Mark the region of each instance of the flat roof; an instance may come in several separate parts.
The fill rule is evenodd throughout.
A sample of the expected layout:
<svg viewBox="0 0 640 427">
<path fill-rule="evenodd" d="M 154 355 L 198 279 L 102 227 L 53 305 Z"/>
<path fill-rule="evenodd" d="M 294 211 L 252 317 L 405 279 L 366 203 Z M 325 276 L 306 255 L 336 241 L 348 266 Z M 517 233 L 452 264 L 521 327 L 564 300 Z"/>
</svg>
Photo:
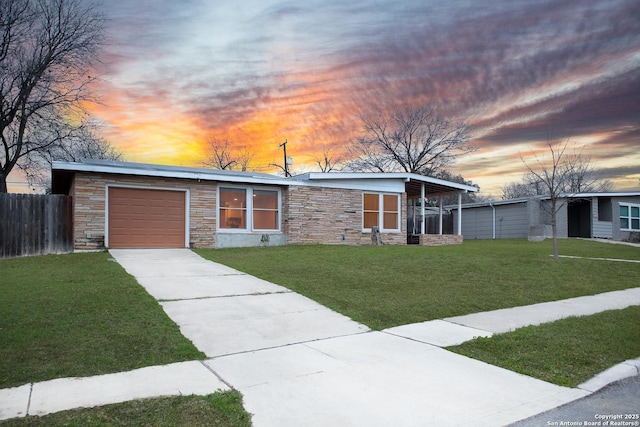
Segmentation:
<svg viewBox="0 0 640 427">
<path fill-rule="evenodd" d="M 532 196 L 510 199 L 489 200 L 478 202 L 463 204 L 462 208 L 486 207 L 493 205 L 495 206 L 513 204 L 525 203 L 529 200 L 535 199 L 542 200 L 547 200 L 551 197 L 547 195 L 540 195 L 536 196 Z M 596 197 L 640 197 L 640 191 L 626 191 L 621 192 L 596 192 L 582 193 L 564 194 L 558 198 L 564 199 L 590 199 Z"/>
<path fill-rule="evenodd" d="M 292 177 L 292 179 L 307 181 L 353 180 L 390 179 L 402 180 L 405 184 L 406 191 L 409 196 L 421 195 L 421 188 L 424 183 L 425 187 L 426 197 L 449 193 L 468 192 L 474 192 L 478 191 L 477 187 L 453 182 L 431 177 L 411 173 L 393 172 L 388 173 L 356 172 L 341 172 L 319 173 L 310 172 Z"/>
<path fill-rule="evenodd" d="M 52 165 L 52 171 L 74 171 L 111 173 L 120 174 L 178 178 L 196 179 L 216 181 L 239 182 L 247 183 L 268 182 L 272 184 L 286 185 L 290 184 L 289 180 L 279 176 L 254 172 L 245 172 L 176 166 L 152 164 L 99 160 L 84 160 L 81 162 L 68 162 L 54 161 Z"/>
<path fill-rule="evenodd" d="M 102 160 L 84 160 L 80 162 L 54 161 L 52 165 L 52 189 L 54 193 L 67 193 L 74 172 L 86 172 L 188 179 L 236 183 L 291 186 L 318 186 L 370 190 L 405 192 L 410 196 L 419 196 L 424 184 L 427 197 L 441 194 L 478 191 L 476 187 L 410 173 L 361 173 L 353 172 L 307 173 L 288 178 L 275 175 L 255 172 L 246 172 L 164 165 Z"/>
</svg>

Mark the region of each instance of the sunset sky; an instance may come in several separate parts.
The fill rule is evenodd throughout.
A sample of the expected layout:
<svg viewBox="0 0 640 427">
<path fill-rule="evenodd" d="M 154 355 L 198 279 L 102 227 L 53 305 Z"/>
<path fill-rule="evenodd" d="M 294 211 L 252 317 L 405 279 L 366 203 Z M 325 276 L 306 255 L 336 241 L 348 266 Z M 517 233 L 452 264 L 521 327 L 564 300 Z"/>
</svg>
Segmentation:
<svg viewBox="0 0 640 427">
<path fill-rule="evenodd" d="M 640 189 L 640 2 L 636 0 L 512 0 L 481 2 L 470 1 L 332 0 L 281 1 L 145 0 L 108 0 L 100 7 L 107 17 L 108 43 L 102 54 L 102 82 L 97 89 L 103 103 L 89 108 L 103 124 L 103 135 L 131 161 L 190 166 L 201 166 L 208 138 L 228 139 L 236 147 L 254 152 L 253 166 L 264 172 L 277 172 L 267 164 L 282 161 L 280 143 L 286 139 L 295 172 L 319 170 L 315 162 L 325 148 L 339 156 L 362 130 L 361 116 L 371 108 L 390 108 L 401 105 L 428 105 L 436 108 L 446 119 L 468 121 L 477 151 L 460 159 L 451 170 L 480 186 L 483 195 L 500 197 L 500 185 L 519 179 L 526 170 L 520 158 L 546 145 L 549 132 L 556 142 L 569 138 L 591 156 L 591 164 L 614 182 L 616 190 Z"/>
</svg>

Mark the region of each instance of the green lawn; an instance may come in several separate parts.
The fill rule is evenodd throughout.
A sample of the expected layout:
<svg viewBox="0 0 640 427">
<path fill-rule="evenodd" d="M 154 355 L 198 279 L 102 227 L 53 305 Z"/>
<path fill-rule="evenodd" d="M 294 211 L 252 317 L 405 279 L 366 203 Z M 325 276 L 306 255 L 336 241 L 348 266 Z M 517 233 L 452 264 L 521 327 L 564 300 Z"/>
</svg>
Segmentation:
<svg viewBox="0 0 640 427">
<path fill-rule="evenodd" d="M 0 361 L 0 389 L 60 377 L 87 376 L 129 370 L 140 367 L 205 358 L 166 315 L 158 303 L 105 252 L 28 257 L 0 260 Z"/>
<path fill-rule="evenodd" d="M 363 246 L 359 247 L 324 245 L 301 246 L 295 245 L 264 248 L 246 248 L 215 250 L 202 249 L 196 251 L 203 256 L 292 289 L 375 329 L 382 329 L 394 326 L 459 315 L 587 295 L 639 286 L 640 263 L 627 263 L 582 259 L 552 259 L 552 241 L 533 243 L 524 240 L 466 241 L 461 245 L 441 247 L 395 246 Z M 640 260 L 640 248 L 570 239 L 559 241 L 560 255 Z"/>
<path fill-rule="evenodd" d="M 523 328 L 509 333 L 501 334 L 488 338 L 480 338 L 448 349 L 455 352 L 518 372 L 560 385 L 574 387 L 606 369 L 625 360 L 637 358 L 640 354 L 640 306 L 635 306 L 622 310 L 607 311 L 589 316 L 568 318 L 551 323 Z"/>
<path fill-rule="evenodd" d="M 291 246 L 196 251 L 205 257 L 287 287 L 305 295 L 375 329 L 452 316 L 635 287 L 639 285 L 640 264 L 582 259 L 551 259 L 551 242 L 531 243 L 524 240 L 468 241 L 461 245 L 445 247 L 361 246 Z M 0 260 L 0 361 L 0 388 L 60 377 L 93 375 L 206 357 L 183 337 L 155 300 L 106 253 L 87 253 Z M 560 384 L 574 385 L 605 368 L 640 353 L 638 332 L 639 309 L 626 309 L 529 328 L 460 346 L 457 351 Z M 8 421 L 9 425 L 144 425 L 149 418 L 152 425 L 249 425 L 248 416 L 242 409 L 239 393 L 146 400 L 85 410 L 69 411 L 40 419 L 36 417 Z M 561 255 L 640 260 L 639 248 L 575 240 L 560 240 Z M 226 406 L 213 422 L 206 417 Z M 579 374 L 568 377 L 564 374 L 573 369 Z"/>
<path fill-rule="evenodd" d="M 0 425 L 10 427 L 44 426 L 49 427 L 147 426 L 162 427 L 184 426 L 195 427 L 251 427 L 250 415 L 243 410 L 241 394 L 237 391 L 217 392 L 208 396 L 187 396 L 140 400 L 110 405 L 94 408 L 70 410 L 41 417 L 29 417 L 0 421 Z"/>
</svg>

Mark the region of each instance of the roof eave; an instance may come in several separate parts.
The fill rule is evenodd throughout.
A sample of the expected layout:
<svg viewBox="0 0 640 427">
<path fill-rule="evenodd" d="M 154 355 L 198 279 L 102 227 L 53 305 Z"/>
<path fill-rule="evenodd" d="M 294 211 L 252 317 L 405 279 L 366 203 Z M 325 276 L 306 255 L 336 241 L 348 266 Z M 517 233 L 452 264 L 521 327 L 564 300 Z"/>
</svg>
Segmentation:
<svg viewBox="0 0 640 427">
<path fill-rule="evenodd" d="M 129 167 L 116 167 L 108 165 L 101 165 L 67 162 L 54 161 L 52 164 L 52 170 L 71 171 L 78 172 L 107 173 L 125 175 L 146 176 L 213 181 L 217 181 L 237 183 L 267 184 L 276 185 L 299 185 L 298 183 L 285 179 L 268 179 L 260 177 L 249 177 L 203 172 L 169 171 L 158 169 L 140 169 Z"/>
</svg>

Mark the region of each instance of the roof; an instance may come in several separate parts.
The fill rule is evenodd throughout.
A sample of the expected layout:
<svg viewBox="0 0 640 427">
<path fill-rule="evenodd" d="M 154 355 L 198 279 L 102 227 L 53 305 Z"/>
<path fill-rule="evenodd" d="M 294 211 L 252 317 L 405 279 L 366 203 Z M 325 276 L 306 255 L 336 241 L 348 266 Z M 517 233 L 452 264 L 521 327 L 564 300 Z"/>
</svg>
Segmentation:
<svg viewBox="0 0 640 427">
<path fill-rule="evenodd" d="M 524 203 L 532 199 L 547 200 L 551 197 L 547 195 L 540 195 L 538 196 L 533 196 L 502 200 L 488 200 L 480 202 L 463 204 L 461 208 L 468 208 L 483 207 L 504 205 Z M 584 193 L 564 194 L 559 198 L 578 199 L 590 199 L 596 197 L 640 197 L 640 191 L 629 191 L 625 192 L 598 192 Z"/>
<path fill-rule="evenodd" d="M 80 162 L 68 162 L 54 161 L 52 167 L 52 189 L 54 193 L 67 193 L 73 178 L 73 174 L 77 172 L 107 173 L 116 174 L 172 178 L 177 178 L 236 183 L 290 186 L 317 186 L 378 191 L 405 192 L 410 196 L 420 195 L 421 188 L 424 183 L 427 196 L 433 196 L 441 194 L 478 191 L 476 187 L 410 173 L 344 173 L 340 172 L 324 173 L 307 173 L 288 178 L 275 175 L 253 172 L 245 172 L 176 166 L 100 160 L 84 160 Z"/>
<path fill-rule="evenodd" d="M 279 176 L 254 172 L 245 172 L 176 166 L 101 160 L 84 160 L 80 162 L 68 162 L 54 161 L 52 165 L 52 192 L 57 193 L 66 193 L 73 173 L 78 172 L 110 173 L 115 174 L 176 178 L 212 181 L 281 185 L 291 185 L 289 180 Z"/>
<path fill-rule="evenodd" d="M 405 190 L 409 196 L 419 196 L 421 193 L 421 188 L 424 183 L 425 186 L 425 194 L 428 196 L 435 196 L 449 193 L 470 192 L 474 192 L 478 191 L 477 187 L 448 181 L 426 176 L 410 173 L 395 172 L 393 173 L 363 173 L 355 172 L 351 173 L 337 172 L 331 172 L 329 173 L 310 173 L 294 176 L 292 179 L 309 182 L 331 182 L 350 181 L 355 182 L 363 180 L 398 180 L 405 183 Z"/>
</svg>

